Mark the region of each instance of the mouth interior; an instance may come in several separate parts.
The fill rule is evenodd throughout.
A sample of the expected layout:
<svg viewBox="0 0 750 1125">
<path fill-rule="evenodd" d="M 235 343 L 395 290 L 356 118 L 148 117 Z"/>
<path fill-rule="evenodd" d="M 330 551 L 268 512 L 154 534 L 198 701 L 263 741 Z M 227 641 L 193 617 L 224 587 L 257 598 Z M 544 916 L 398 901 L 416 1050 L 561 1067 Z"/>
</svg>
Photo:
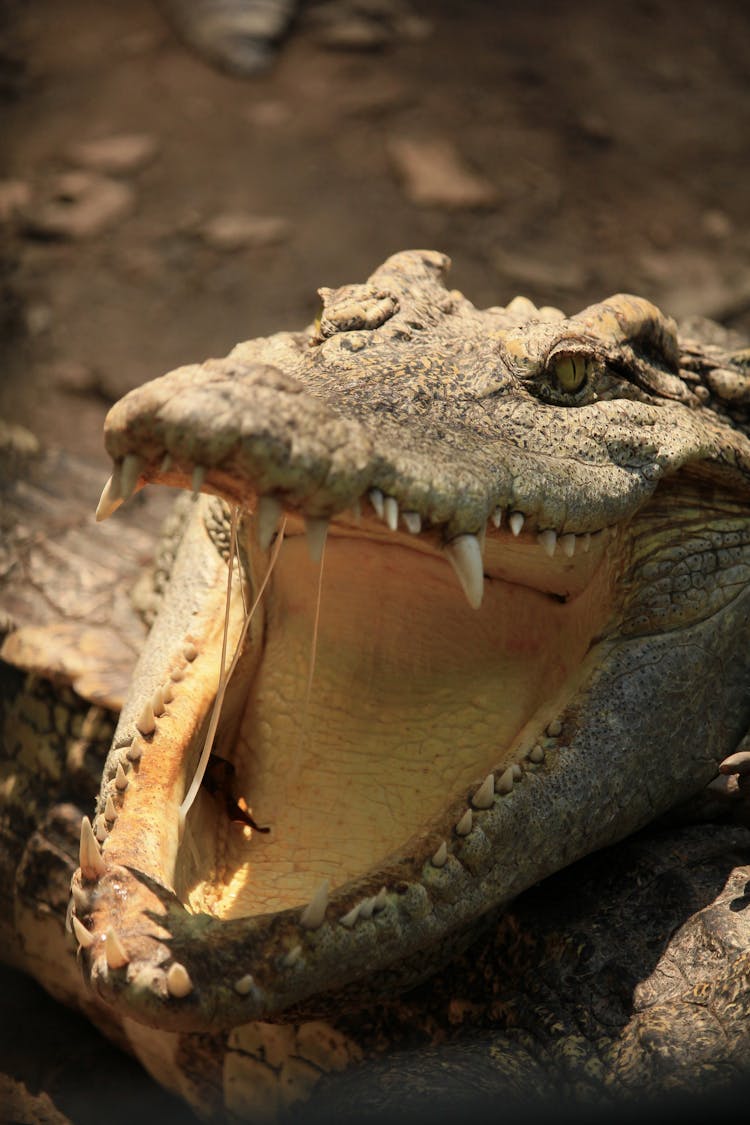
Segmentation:
<svg viewBox="0 0 750 1125">
<path fill-rule="evenodd" d="M 173 877 L 176 891 L 190 909 L 228 918 L 270 913 L 306 903 L 325 878 L 333 888 L 382 865 L 388 855 L 408 853 L 410 840 L 455 799 L 486 776 L 522 758 L 573 690 L 584 655 L 611 615 L 611 570 L 603 536 L 596 537 L 588 554 L 547 557 L 532 534 L 515 537 L 505 530 L 487 535 L 484 595 L 480 610 L 469 607 L 444 553 L 425 536 L 384 533 L 381 527 L 331 525 L 322 565 L 310 561 L 300 521 L 291 519 L 243 659 L 234 674 L 214 750 L 233 765 L 232 799 L 243 798 L 264 833 L 230 819 L 225 802 L 203 788 L 189 814 Z M 252 571 L 263 575 L 269 556 L 258 548 L 250 528 L 245 545 Z M 197 758 L 201 746 L 185 747 L 186 760 Z"/>
</svg>

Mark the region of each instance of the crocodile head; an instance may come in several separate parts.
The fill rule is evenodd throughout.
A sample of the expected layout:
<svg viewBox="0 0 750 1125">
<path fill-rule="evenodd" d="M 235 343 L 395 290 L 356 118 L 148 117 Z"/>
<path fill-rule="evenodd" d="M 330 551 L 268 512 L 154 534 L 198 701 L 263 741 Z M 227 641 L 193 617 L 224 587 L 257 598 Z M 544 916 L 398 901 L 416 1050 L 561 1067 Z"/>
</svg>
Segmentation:
<svg viewBox="0 0 750 1125">
<path fill-rule="evenodd" d="M 678 341 L 674 325 L 647 301 L 621 294 L 569 318 L 521 299 L 482 311 L 444 284 L 445 256 L 411 251 L 391 257 L 365 284 L 321 291 L 322 311 L 313 329 L 242 343 L 225 359 L 182 368 L 129 393 L 109 414 L 105 441 L 116 466 L 99 508 L 104 516 L 148 482 L 197 492 L 161 610 L 138 668 L 107 764 L 93 827 L 85 820 L 73 892 L 74 926 L 91 981 L 103 997 L 140 1021 L 174 1029 L 218 1028 L 392 994 L 430 974 L 486 914 L 550 872 L 630 832 L 709 781 L 750 720 L 750 519 L 750 443 L 741 428 L 748 380 L 740 357 Z M 207 744 L 214 751 L 195 801 L 185 803 Z"/>
</svg>

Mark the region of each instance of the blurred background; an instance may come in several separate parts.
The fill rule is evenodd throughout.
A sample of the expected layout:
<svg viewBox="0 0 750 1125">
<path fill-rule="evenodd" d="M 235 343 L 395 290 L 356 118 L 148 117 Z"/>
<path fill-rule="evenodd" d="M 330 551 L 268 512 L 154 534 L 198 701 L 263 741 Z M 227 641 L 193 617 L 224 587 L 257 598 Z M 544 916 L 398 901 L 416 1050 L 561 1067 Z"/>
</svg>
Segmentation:
<svg viewBox="0 0 750 1125">
<path fill-rule="evenodd" d="M 318 308 L 317 288 L 364 280 L 387 255 L 404 248 L 439 248 L 453 258 L 452 282 L 479 306 L 507 303 L 517 292 L 571 312 L 621 289 L 649 297 L 679 319 L 700 314 L 750 334 L 750 9 L 746 2 L 643 0 L 620 4 L 575 0 L 555 6 L 543 0 L 324 0 L 300 4 L 260 74 L 232 76 L 187 45 L 175 28 L 176 0 L 5 0 L 1 14 L 0 87 L 3 144 L 0 156 L 0 313 L 3 342 L 0 419 L 28 426 L 45 445 L 61 445 L 106 463 L 100 433 L 107 406 L 131 387 L 184 363 L 224 354 L 240 339 L 309 324 Z M 33 988 L 3 971 L 0 1064 L 47 1091 L 77 1124 L 102 1116 L 84 1072 L 96 1074 L 96 1089 L 114 1081 L 95 1036 Z M 63 1050 L 72 1041 L 80 1061 L 71 1069 Z M 138 1080 L 133 1070 L 122 1080 L 131 1095 Z"/>
</svg>

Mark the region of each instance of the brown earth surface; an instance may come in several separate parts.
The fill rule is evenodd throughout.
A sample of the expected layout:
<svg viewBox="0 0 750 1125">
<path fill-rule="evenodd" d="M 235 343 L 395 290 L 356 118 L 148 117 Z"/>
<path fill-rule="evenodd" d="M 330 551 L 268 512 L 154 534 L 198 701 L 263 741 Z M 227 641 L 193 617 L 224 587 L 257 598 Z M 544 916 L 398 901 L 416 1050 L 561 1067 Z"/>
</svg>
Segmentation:
<svg viewBox="0 0 750 1125">
<path fill-rule="evenodd" d="M 317 309 L 316 288 L 363 280 L 389 253 L 414 246 L 441 249 L 454 259 L 453 283 L 479 305 L 504 304 L 517 293 L 572 311 L 620 289 L 645 294 L 679 319 L 701 313 L 750 334 L 750 11 L 745 3 L 651 0 L 623 4 L 414 0 L 420 34 L 375 36 L 368 50 L 354 50 L 352 33 L 336 51 L 323 43 L 309 12 L 300 16 L 271 73 L 245 81 L 214 71 L 183 46 L 148 0 L 18 0 L 3 5 L 0 92 L 4 141 L 0 158 L 0 311 L 4 342 L 0 384 L 0 419 L 29 426 L 42 441 L 102 458 L 101 426 L 108 403 L 136 384 L 186 362 L 224 354 L 240 339 L 310 323 Z M 25 980 L 3 971 L 0 985 L 0 1070 L 49 1097 L 74 1123 L 132 1121 L 138 1098 L 144 1120 L 192 1120 L 139 1077 L 139 1072 Z M 20 1037 L 15 1032 L 20 1015 L 35 1031 Z M 112 1089 L 105 1115 L 100 1097 Z"/>
</svg>

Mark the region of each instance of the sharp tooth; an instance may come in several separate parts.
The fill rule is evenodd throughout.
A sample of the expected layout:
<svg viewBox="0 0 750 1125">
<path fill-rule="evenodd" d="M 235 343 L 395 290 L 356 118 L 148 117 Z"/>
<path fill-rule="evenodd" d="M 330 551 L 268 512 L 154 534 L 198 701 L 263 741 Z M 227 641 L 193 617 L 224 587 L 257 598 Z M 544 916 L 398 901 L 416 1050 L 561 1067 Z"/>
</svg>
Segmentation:
<svg viewBox="0 0 750 1125">
<path fill-rule="evenodd" d="M 120 494 L 124 503 L 135 493 L 137 483 L 145 464 L 144 459 L 135 454 L 129 454 L 124 457 L 122 465 L 121 474 Z"/>
<path fill-rule="evenodd" d="M 395 498 L 389 496 L 384 499 L 384 517 L 387 525 L 391 531 L 396 531 L 398 526 L 398 519 L 399 513 L 398 504 Z"/>
<path fill-rule="evenodd" d="M 105 940 L 105 953 L 108 969 L 115 970 L 122 968 L 129 963 L 130 959 L 125 950 L 119 938 L 114 930 L 110 928 L 107 930 Z"/>
<path fill-rule="evenodd" d="M 196 646 L 193 642 L 188 640 L 183 647 L 183 656 L 187 662 L 192 663 L 196 658 L 198 654 L 198 650 Z"/>
<path fill-rule="evenodd" d="M 254 988 L 255 984 L 253 974 L 245 974 L 234 983 L 234 988 L 237 993 L 241 995 L 248 995 Z"/>
<path fill-rule="evenodd" d="M 90 897 L 84 889 L 76 884 L 71 887 L 72 900 L 76 911 L 80 914 L 84 914 L 88 912 L 90 905 Z"/>
<path fill-rule="evenodd" d="M 471 809 L 469 807 L 457 823 L 455 827 L 456 833 L 461 836 L 466 836 L 471 832 L 473 825 L 473 814 Z"/>
<path fill-rule="evenodd" d="M 132 762 L 136 762 L 140 760 L 143 750 L 143 744 L 139 738 L 135 737 L 129 747 L 127 747 L 125 753 L 128 760 Z"/>
<path fill-rule="evenodd" d="M 104 811 L 105 820 L 111 823 L 116 820 L 117 812 L 113 801 L 111 795 L 108 795 L 105 806 L 105 813 Z"/>
<path fill-rule="evenodd" d="M 558 719 L 554 719 L 547 725 L 546 732 L 551 738 L 556 738 L 562 733 L 562 722 Z"/>
<path fill-rule="evenodd" d="M 403 522 L 411 534 L 416 535 L 421 532 L 421 518 L 418 512 L 410 511 L 406 511 L 402 513 Z"/>
<path fill-rule="evenodd" d="M 167 682 L 162 689 L 162 697 L 165 703 L 169 703 L 172 702 L 175 696 L 175 689 L 173 683 Z"/>
<path fill-rule="evenodd" d="M 545 753 L 544 749 L 540 744 L 536 744 L 528 754 L 527 756 L 530 762 L 537 763 L 541 763 L 545 757 Z"/>
<path fill-rule="evenodd" d="M 382 520 L 384 516 L 384 500 L 383 493 L 378 489 L 372 489 L 369 493 L 369 499 L 377 515 Z"/>
<path fill-rule="evenodd" d="M 172 455 L 168 452 L 166 452 L 163 457 L 160 467 L 160 472 L 164 474 L 170 471 L 172 464 Z"/>
<path fill-rule="evenodd" d="M 81 825 L 81 833 L 79 853 L 79 864 L 83 877 L 90 880 L 96 879 L 104 874 L 106 870 L 106 866 L 100 852 L 89 818 L 84 815 Z"/>
<path fill-rule="evenodd" d="M 590 549 L 591 545 L 591 533 L 585 533 L 582 537 L 582 548 L 584 553 L 588 553 Z"/>
<path fill-rule="evenodd" d="M 77 918 L 74 914 L 71 919 L 72 928 L 79 945 L 83 948 L 89 948 L 93 945 L 95 938 Z"/>
<path fill-rule="evenodd" d="M 372 916 L 374 909 L 375 900 L 374 897 L 370 897 L 363 900 L 360 904 L 360 917 L 365 920 L 369 920 Z"/>
<path fill-rule="evenodd" d="M 298 944 L 291 949 L 284 957 L 282 960 L 282 965 L 286 968 L 291 968 L 298 962 L 302 954 L 302 946 Z"/>
<path fill-rule="evenodd" d="M 282 506 L 278 501 L 269 496 L 264 496 L 259 499 L 255 515 L 255 521 L 257 540 L 262 551 L 268 550 L 282 515 Z"/>
<path fill-rule="evenodd" d="M 115 473 L 108 478 L 102 491 L 101 496 L 96 509 L 95 518 L 97 522 L 101 522 L 110 517 L 123 502 L 119 492 L 119 487 L 116 482 L 115 477 Z"/>
<path fill-rule="evenodd" d="M 191 486 L 194 496 L 197 496 L 200 492 L 206 477 L 206 467 L 197 464 L 193 469 L 191 479 Z"/>
<path fill-rule="evenodd" d="M 442 868 L 447 861 L 447 845 L 444 840 L 439 846 L 431 858 L 432 865 L 438 868 Z"/>
<path fill-rule="evenodd" d="M 383 885 L 373 900 L 375 912 L 381 912 L 387 905 L 387 889 Z"/>
<path fill-rule="evenodd" d="M 525 521 L 525 517 L 521 512 L 515 511 L 509 516 L 509 525 L 514 536 L 518 537 L 522 531 Z"/>
<path fill-rule="evenodd" d="M 496 791 L 501 794 L 507 794 L 512 791 L 516 777 L 514 767 L 510 766 L 498 777 L 496 784 Z"/>
<path fill-rule="evenodd" d="M 324 921 L 328 900 L 328 880 L 325 880 L 317 889 L 310 902 L 305 908 L 300 917 L 300 924 L 307 929 L 316 929 L 320 927 Z"/>
<path fill-rule="evenodd" d="M 475 809 L 488 809 L 494 804 L 494 775 L 490 772 L 472 798 L 472 803 Z"/>
<path fill-rule="evenodd" d="M 108 830 L 105 819 L 102 817 L 97 817 L 93 825 L 95 837 L 99 844 L 103 844 L 107 838 L 108 834 Z"/>
<path fill-rule="evenodd" d="M 151 703 L 153 711 L 155 717 L 159 717 L 164 714 L 165 708 L 163 689 L 159 687 L 154 692 Z"/>
<path fill-rule="evenodd" d="M 310 518 L 306 517 L 304 521 L 308 552 L 310 558 L 313 563 L 319 563 L 322 556 L 326 540 L 329 524 L 328 519 L 318 518 Z"/>
<path fill-rule="evenodd" d="M 473 609 L 478 609 L 482 602 L 484 583 L 481 549 L 478 539 L 475 535 L 467 534 L 458 537 L 449 543 L 446 548 L 447 553 L 470 605 Z"/>
<path fill-rule="evenodd" d="M 185 677 L 185 669 L 179 666 L 173 669 L 170 673 L 170 680 L 174 682 L 181 682 Z M 197 649 L 196 654 L 197 656 Z"/>
<path fill-rule="evenodd" d="M 347 928 L 353 927 L 360 915 L 361 903 L 358 903 L 338 920 Z"/>
<path fill-rule="evenodd" d="M 576 535 L 571 533 L 560 536 L 560 545 L 564 554 L 569 558 L 574 556 L 576 544 Z"/>
<path fill-rule="evenodd" d="M 545 552 L 551 559 L 554 555 L 557 541 L 557 536 L 554 530 L 548 529 L 538 534 L 538 541 L 543 548 Z"/>
<path fill-rule="evenodd" d="M 115 779 L 115 787 L 119 792 L 123 792 L 128 786 L 128 779 L 121 762 L 119 762 L 117 768 Z"/>
<path fill-rule="evenodd" d="M 166 984 L 167 990 L 172 997 L 177 998 L 184 998 L 192 991 L 193 985 L 188 972 L 184 965 L 178 962 L 174 962 L 170 967 L 166 974 Z"/>
<path fill-rule="evenodd" d="M 500 528 L 502 521 L 503 509 L 498 506 L 494 510 L 490 518 L 495 528 L 498 529 Z"/>
<path fill-rule="evenodd" d="M 135 725 L 137 730 L 140 734 L 145 736 L 151 734 L 155 729 L 155 720 L 153 707 L 150 701 L 145 704 L 140 716 Z"/>
</svg>

